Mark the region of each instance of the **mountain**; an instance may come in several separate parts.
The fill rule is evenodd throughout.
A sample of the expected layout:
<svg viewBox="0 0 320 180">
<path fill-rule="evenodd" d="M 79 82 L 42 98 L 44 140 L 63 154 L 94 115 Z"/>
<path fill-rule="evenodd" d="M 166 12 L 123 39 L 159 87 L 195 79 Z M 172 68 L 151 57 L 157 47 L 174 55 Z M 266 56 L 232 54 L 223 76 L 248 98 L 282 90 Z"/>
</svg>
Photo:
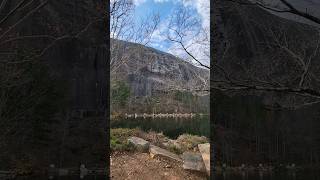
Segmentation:
<svg viewBox="0 0 320 180">
<path fill-rule="evenodd" d="M 125 82 L 130 88 L 130 93 L 132 98 L 135 97 L 142 99 L 158 97 L 164 98 L 166 95 L 179 92 L 187 94 L 190 96 L 195 96 L 199 97 L 208 96 L 209 82 L 209 71 L 205 69 L 197 67 L 168 53 L 162 52 L 153 48 L 134 43 L 117 40 L 111 40 L 112 46 L 116 47 L 112 54 L 115 60 L 118 65 L 111 69 L 111 82 L 120 81 Z M 121 57 L 117 55 L 121 53 Z"/>
<path fill-rule="evenodd" d="M 303 73 L 303 63 L 311 62 L 307 77 L 301 87 L 320 90 L 318 78 L 320 74 L 319 52 L 317 48 L 319 37 L 316 27 L 277 16 L 257 6 L 240 5 L 231 1 L 215 0 L 213 6 L 213 43 L 213 58 L 224 71 L 219 70 L 212 72 L 211 81 L 213 86 L 224 85 L 218 82 L 226 79 L 225 74 L 232 80 L 241 84 L 252 84 L 260 86 L 277 87 L 282 86 L 294 88 L 299 87 L 300 78 Z M 212 138 L 215 140 L 216 164 L 225 163 L 235 166 L 246 164 L 268 163 L 272 164 L 287 163 L 291 162 L 302 165 L 319 164 L 320 158 L 316 155 L 320 153 L 319 139 L 319 131 L 320 127 L 319 118 L 319 104 L 312 104 L 295 109 L 284 108 L 302 105 L 314 101 L 314 99 L 287 92 L 280 92 L 249 90 L 220 91 L 212 89 L 213 106 L 211 110 L 215 116 L 211 124 L 214 134 Z"/>
<path fill-rule="evenodd" d="M 135 95 L 140 96 L 149 96 L 158 90 L 164 91 L 177 90 L 188 90 L 197 93 L 196 90 L 203 89 L 208 90 L 209 75 L 209 71 L 195 66 L 190 63 L 176 57 L 170 54 L 157 50 L 153 48 L 133 43 L 113 39 L 111 43 L 117 43 L 121 47 L 116 51 L 124 52 L 122 60 L 122 64 L 118 69 L 112 72 L 111 77 L 113 79 L 121 79 L 127 81 L 130 85 Z"/>
</svg>

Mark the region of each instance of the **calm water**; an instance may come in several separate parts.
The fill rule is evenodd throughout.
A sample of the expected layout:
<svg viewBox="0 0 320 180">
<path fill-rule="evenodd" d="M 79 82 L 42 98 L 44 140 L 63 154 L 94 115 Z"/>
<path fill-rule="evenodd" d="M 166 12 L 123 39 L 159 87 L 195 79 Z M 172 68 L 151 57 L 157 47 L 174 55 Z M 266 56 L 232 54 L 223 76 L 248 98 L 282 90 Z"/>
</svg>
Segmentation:
<svg viewBox="0 0 320 180">
<path fill-rule="evenodd" d="M 302 172 L 290 172 L 276 173 L 270 174 L 271 173 L 266 174 L 258 173 L 247 174 L 249 173 L 237 174 L 230 174 L 226 173 L 222 174 L 215 174 L 213 175 L 215 180 L 320 180 L 320 172 L 312 171 L 304 172 L 306 171 Z"/>
<path fill-rule="evenodd" d="M 204 115 L 202 116 L 196 116 L 192 118 L 135 118 L 128 118 L 118 119 L 112 120 L 110 124 L 112 128 L 135 128 L 137 127 L 145 131 L 152 130 L 158 132 L 163 132 L 167 136 L 171 138 L 176 138 L 180 135 L 184 133 L 209 137 L 210 133 L 209 115 Z"/>
</svg>

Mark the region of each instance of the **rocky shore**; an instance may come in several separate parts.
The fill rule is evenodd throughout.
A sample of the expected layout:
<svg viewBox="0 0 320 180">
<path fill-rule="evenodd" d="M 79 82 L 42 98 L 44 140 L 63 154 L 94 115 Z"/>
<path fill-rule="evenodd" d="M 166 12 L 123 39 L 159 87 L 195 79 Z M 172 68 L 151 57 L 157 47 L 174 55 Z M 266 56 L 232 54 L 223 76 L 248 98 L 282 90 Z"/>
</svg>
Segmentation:
<svg viewBox="0 0 320 180">
<path fill-rule="evenodd" d="M 210 175 L 210 145 L 207 138 L 203 137 L 184 134 L 174 140 L 166 137 L 161 133 L 149 132 L 143 132 L 139 130 L 123 129 L 114 129 L 111 133 L 111 150 L 113 150 L 111 157 L 111 172 L 112 178 L 123 176 L 133 178 L 140 175 L 138 174 L 146 174 L 150 170 L 148 167 L 151 163 L 155 166 L 161 166 L 166 161 L 165 170 L 159 167 L 162 172 L 158 175 L 163 179 L 167 179 L 170 175 L 175 176 L 176 179 L 188 179 L 191 177 L 198 179 L 207 179 Z M 145 159 L 140 166 L 144 166 L 146 172 L 131 167 L 126 170 L 117 170 L 117 165 L 119 162 L 124 156 L 130 159 L 130 163 L 137 163 L 130 156 Z M 133 171 L 132 177 L 125 175 L 129 172 Z M 121 143 L 125 145 L 128 148 L 120 147 Z M 176 171 L 168 170 L 168 168 L 171 169 L 176 169 Z M 124 137 L 120 137 L 121 133 Z M 118 145 L 114 142 L 118 142 Z"/>
</svg>

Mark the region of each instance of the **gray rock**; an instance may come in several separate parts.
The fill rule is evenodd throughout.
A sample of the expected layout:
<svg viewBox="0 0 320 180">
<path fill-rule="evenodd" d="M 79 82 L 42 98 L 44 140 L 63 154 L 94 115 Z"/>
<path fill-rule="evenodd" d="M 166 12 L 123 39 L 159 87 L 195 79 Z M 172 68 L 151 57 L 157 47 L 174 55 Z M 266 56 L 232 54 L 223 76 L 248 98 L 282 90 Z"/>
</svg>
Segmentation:
<svg viewBox="0 0 320 180">
<path fill-rule="evenodd" d="M 145 152 L 147 152 L 149 148 L 150 143 L 147 141 L 141 138 L 137 137 L 131 137 L 127 140 L 131 143 L 136 147 L 138 151 Z"/>
<path fill-rule="evenodd" d="M 120 54 L 124 57 L 120 60 L 124 62 L 116 71 L 112 71 L 111 77 L 114 79 L 127 81 L 131 89 L 134 96 L 151 96 L 158 91 L 166 91 L 169 89 L 188 89 L 193 90 L 201 88 L 208 88 L 210 74 L 208 70 L 194 66 L 194 65 L 172 55 L 155 49 L 137 44 L 119 40 L 110 39 L 111 46 L 119 47 L 115 53 Z M 199 91 L 194 91 L 194 93 L 200 93 Z M 201 94 L 208 94 L 206 93 L 201 91 Z"/>
<path fill-rule="evenodd" d="M 152 145 L 150 147 L 150 154 L 152 158 L 159 156 L 159 157 L 163 157 L 171 159 L 178 161 L 182 161 L 180 157 L 177 155 L 171 152 L 156 146 Z"/>
<path fill-rule="evenodd" d="M 210 174 L 210 144 L 208 143 L 204 143 L 206 144 L 198 144 L 198 148 L 201 154 L 203 162 L 204 162 L 205 167 L 208 174 L 209 176 Z"/>
<path fill-rule="evenodd" d="M 183 168 L 187 170 L 191 170 L 203 172 L 206 172 L 206 169 L 203 161 L 202 158 L 201 154 L 192 152 L 184 152 L 182 156 L 183 160 Z"/>
</svg>

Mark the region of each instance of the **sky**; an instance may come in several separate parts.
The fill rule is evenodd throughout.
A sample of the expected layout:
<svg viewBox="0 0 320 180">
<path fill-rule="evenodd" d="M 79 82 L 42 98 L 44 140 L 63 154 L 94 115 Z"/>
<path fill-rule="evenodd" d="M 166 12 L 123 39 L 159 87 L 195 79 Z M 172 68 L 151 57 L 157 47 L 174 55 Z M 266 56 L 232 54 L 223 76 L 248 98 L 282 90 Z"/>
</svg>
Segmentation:
<svg viewBox="0 0 320 180">
<path fill-rule="evenodd" d="M 160 22 L 158 27 L 152 36 L 152 38 L 148 46 L 152 47 L 159 50 L 169 53 L 184 59 L 195 63 L 181 48 L 181 46 L 168 40 L 165 35 L 167 33 L 169 20 L 175 10 L 178 6 L 182 6 L 189 9 L 195 18 L 200 18 L 201 22 L 201 28 L 208 29 L 207 36 L 210 37 L 209 31 L 210 15 L 210 0 L 133 0 L 135 7 L 134 18 L 138 24 L 141 19 L 145 18 L 147 14 L 155 13 L 159 13 L 160 17 Z M 195 39 L 200 39 L 203 34 L 200 34 L 196 36 L 185 37 L 185 43 L 188 47 L 188 50 L 198 59 L 204 64 L 209 65 L 209 59 L 208 55 L 209 51 L 209 46 L 208 41 L 205 45 L 203 44 L 193 43 Z M 203 54 L 205 50 L 207 54 Z"/>
</svg>

